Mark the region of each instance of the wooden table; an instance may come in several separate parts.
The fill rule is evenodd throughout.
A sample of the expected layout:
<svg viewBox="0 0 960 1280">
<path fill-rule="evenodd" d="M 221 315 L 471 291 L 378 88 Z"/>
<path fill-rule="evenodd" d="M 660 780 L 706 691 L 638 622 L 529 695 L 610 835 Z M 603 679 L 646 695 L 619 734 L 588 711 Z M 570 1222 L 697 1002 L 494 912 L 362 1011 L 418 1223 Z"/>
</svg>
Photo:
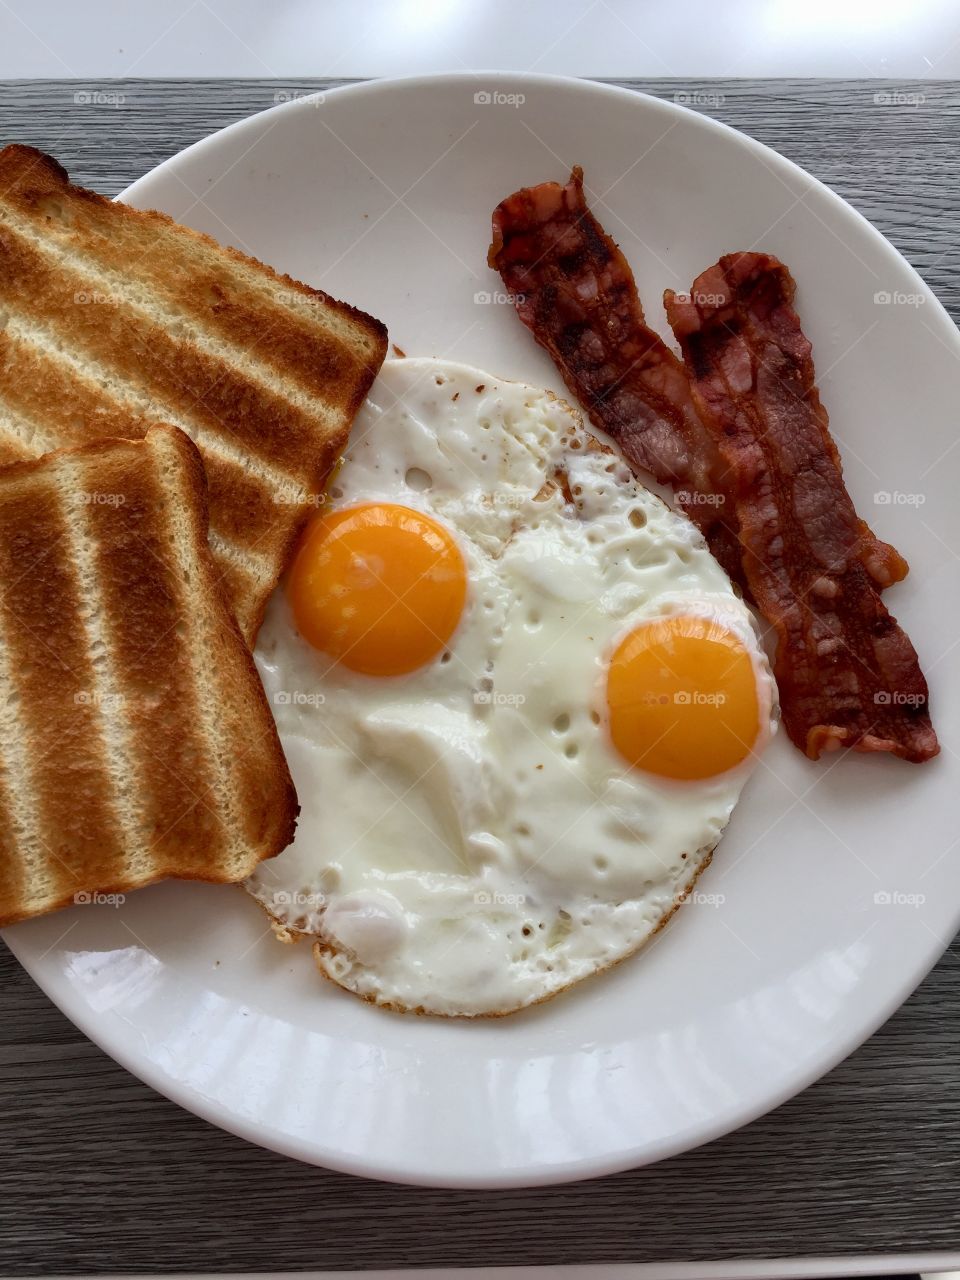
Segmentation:
<svg viewBox="0 0 960 1280">
<path fill-rule="evenodd" d="M 767 1117 L 705 1148 L 648 1169 L 555 1189 L 495 1193 L 431 1191 L 367 1182 L 294 1163 L 220 1132 L 152 1092 L 91 1045 L 51 1006 L 5 950 L 0 957 L 0 1274 L 161 1271 L 205 1271 L 712 1259 L 960 1251 L 960 943 L 956 943 L 916 994 L 867 1045 L 813 1088 Z M 898 87 L 925 97 L 920 106 L 876 104 L 874 95 L 892 86 L 870 81 L 630 82 L 650 93 L 708 98 L 709 112 L 776 148 L 837 190 L 884 232 L 919 270 L 955 317 L 960 316 L 960 86 L 936 81 Z M 0 84 L 0 136 L 53 151 L 77 180 L 111 195 L 172 153 L 226 124 L 273 104 L 276 94 L 326 87 L 322 82 L 113 82 L 104 85 L 49 81 Z M 122 105 L 88 99 L 122 94 Z"/>
</svg>

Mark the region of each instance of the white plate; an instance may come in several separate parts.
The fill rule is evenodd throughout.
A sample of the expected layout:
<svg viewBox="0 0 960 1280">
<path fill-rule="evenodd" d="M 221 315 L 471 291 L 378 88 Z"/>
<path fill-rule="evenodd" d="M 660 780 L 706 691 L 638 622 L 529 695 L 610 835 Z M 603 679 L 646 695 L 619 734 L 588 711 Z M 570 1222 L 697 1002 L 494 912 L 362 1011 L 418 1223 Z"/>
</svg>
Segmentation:
<svg viewBox="0 0 960 1280">
<path fill-rule="evenodd" d="M 770 150 L 687 110 L 614 88 L 553 78 L 467 75 L 377 83 L 344 89 L 260 115 L 217 134 L 164 164 L 125 193 L 135 205 L 158 207 L 381 316 L 407 353 L 447 356 L 559 389 L 558 376 L 506 304 L 474 300 L 503 288 L 485 264 L 493 205 L 521 184 L 565 177 L 574 161 L 583 164 L 595 211 L 632 263 L 651 322 L 665 329 L 658 299 L 664 287 L 684 288 L 723 252 L 760 246 L 784 257 L 799 281 L 799 305 L 855 501 L 880 534 L 901 548 L 915 569 L 887 598 L 914 638 L 929 676 L 944 754 L 923 768 L 876 756 L 808 762 L 781 735 L 753 780 L 700 887 L 722 904 L 690 903 L 644 955 L 530 1013 L 478 1025 L 383 1014 L 317 980 L 307 948 L 284 949 L 265 934 L 261 912 L 240 890 L 170 883 L 135 894 L 121 907 L 85 906 L 7 930 L 6 941 L 52 999 L 97 1043 L 153 1087 L 227 1130 L 307 1161 L 380 1178 L 450 1186 L 512 1186 L 581 1178 L 656 1160 L 716 1137 L 781 1103 L 842 1059 L 891 1014 L 933 964 L 960 924 L 956 659 L 952 652 L 960 629 L 957 405 L 960 400 L 960 338 L 941 307 L 893 247 L 840 199 Z"/>
</svg>

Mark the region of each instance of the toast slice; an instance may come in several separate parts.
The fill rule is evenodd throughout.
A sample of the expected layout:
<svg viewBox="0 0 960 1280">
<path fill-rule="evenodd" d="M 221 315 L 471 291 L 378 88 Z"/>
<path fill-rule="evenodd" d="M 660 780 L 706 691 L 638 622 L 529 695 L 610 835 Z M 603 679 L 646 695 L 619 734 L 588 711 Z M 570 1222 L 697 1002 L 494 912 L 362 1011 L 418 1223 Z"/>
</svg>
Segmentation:
<svg viewBox="0 0 960 1280">
<path fill-rule="evenodd" d="M 240 880 L 292 840 L 298 809 L 296 796 L 256 669 L 221 589 L 207 539 L 206 483 L 200 455 L 186 434 L 160 425 L 139 441 L 106 439 L 0 469 L 0 926 L 103 893 L 122 893 L 169 875 L 219 882 Z"/>
<path fill-rule="evenodd" d="M 324 479 L 345 445 L 350 426 L 386 354 L 386 331 L 380 322 L 156 212 L 141 212 L 71 184 L 57 161 L 29 147 L 12 145 L 0 150 L 0 463 L 35 456 L 102 436 L 141 435 L 155 422 L 173 423 L 189 434 L 201 450 L 210 486 L 210 542 L 231 604 L 249 646 L 253 645 L 267 600 L 286 565 L 303 525 L 320 499 Z"/>
</svg>

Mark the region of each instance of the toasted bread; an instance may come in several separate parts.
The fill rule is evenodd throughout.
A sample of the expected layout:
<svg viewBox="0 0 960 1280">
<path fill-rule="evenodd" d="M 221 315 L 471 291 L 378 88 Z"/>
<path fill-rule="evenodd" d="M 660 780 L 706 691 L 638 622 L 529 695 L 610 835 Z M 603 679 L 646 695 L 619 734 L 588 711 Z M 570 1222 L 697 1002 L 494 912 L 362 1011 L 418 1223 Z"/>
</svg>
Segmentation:
<svg viewBox="0 0 960 1280">
<path fill-rule="evenodd" d="M 297 812 L 296 795 L 255 667 L 221 589 L 207 539 L 208 513 L 203 465 L 195 445 L 177 428 L 160 426 L 138 441 L 107 439 L 0 469 L 0 924 L 5 925 L 101 893 L 120 893 L 169 875 L 220 882 L 239 880 L 292 840 Z"/>
<path fill-rule="evenodd" d="M 246 640 L 252 647 L 266 602 L 288 560 L 386 351 L 386 331 L 378 321 L 156 212 L 138 211 L 71 184 L 58 162 L 31 148 L 13 145 L 0 150 L 0 462 L 30 457 L 102 436 L 141 435 L 155 422 L 173 423 L 188 433 L 201 449 L 210 488 L 210 540 L 227 593 Z"/>
</svg>

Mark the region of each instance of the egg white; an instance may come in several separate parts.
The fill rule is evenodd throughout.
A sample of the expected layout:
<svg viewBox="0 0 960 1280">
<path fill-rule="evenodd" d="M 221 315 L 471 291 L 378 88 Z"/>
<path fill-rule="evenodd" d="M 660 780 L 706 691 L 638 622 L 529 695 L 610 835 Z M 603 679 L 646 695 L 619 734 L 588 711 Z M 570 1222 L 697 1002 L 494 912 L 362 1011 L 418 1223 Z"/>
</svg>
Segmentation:
<svg viewBox="0 0 960 1280">
<path fill-rule="evenodd" d="M 759 743 L 771 732 L 776 690 L 751 616 L 692 524 L 640 485 L 619 457 L 598 448 L 573 409 L 547 392 L 446 361 L 407 359 L 387 362 L 362 413 L 328 499 L 338 507 L 373 501 L 397 503 L 429 513 L 453 533 L 467 566 L 469 596 L 459 625 L 445 654 L 408 676 L 377 678 L 351 673 L 299 638 L 285 597 L 277 592 L 261 630 L 256 656 L 300 797 L 302 816 L 294 845 L 261 866 L 246 884 L 287 936 L 314 935 L 316 961 L 326 975 L 356 994 L 389 1007 L 460 1016 L 506 1013 L 543 999 L 631 954 L 668 918 L 711 855 L 755 760 L 703 782 L 675 782 L 629 767 L 610 742 L 604 696 L 605 663 L 621 638 L 642 621 L 678 612 L 717 618 L 741 637 L 754 662 L 761 710 Z"/>
</svg>

